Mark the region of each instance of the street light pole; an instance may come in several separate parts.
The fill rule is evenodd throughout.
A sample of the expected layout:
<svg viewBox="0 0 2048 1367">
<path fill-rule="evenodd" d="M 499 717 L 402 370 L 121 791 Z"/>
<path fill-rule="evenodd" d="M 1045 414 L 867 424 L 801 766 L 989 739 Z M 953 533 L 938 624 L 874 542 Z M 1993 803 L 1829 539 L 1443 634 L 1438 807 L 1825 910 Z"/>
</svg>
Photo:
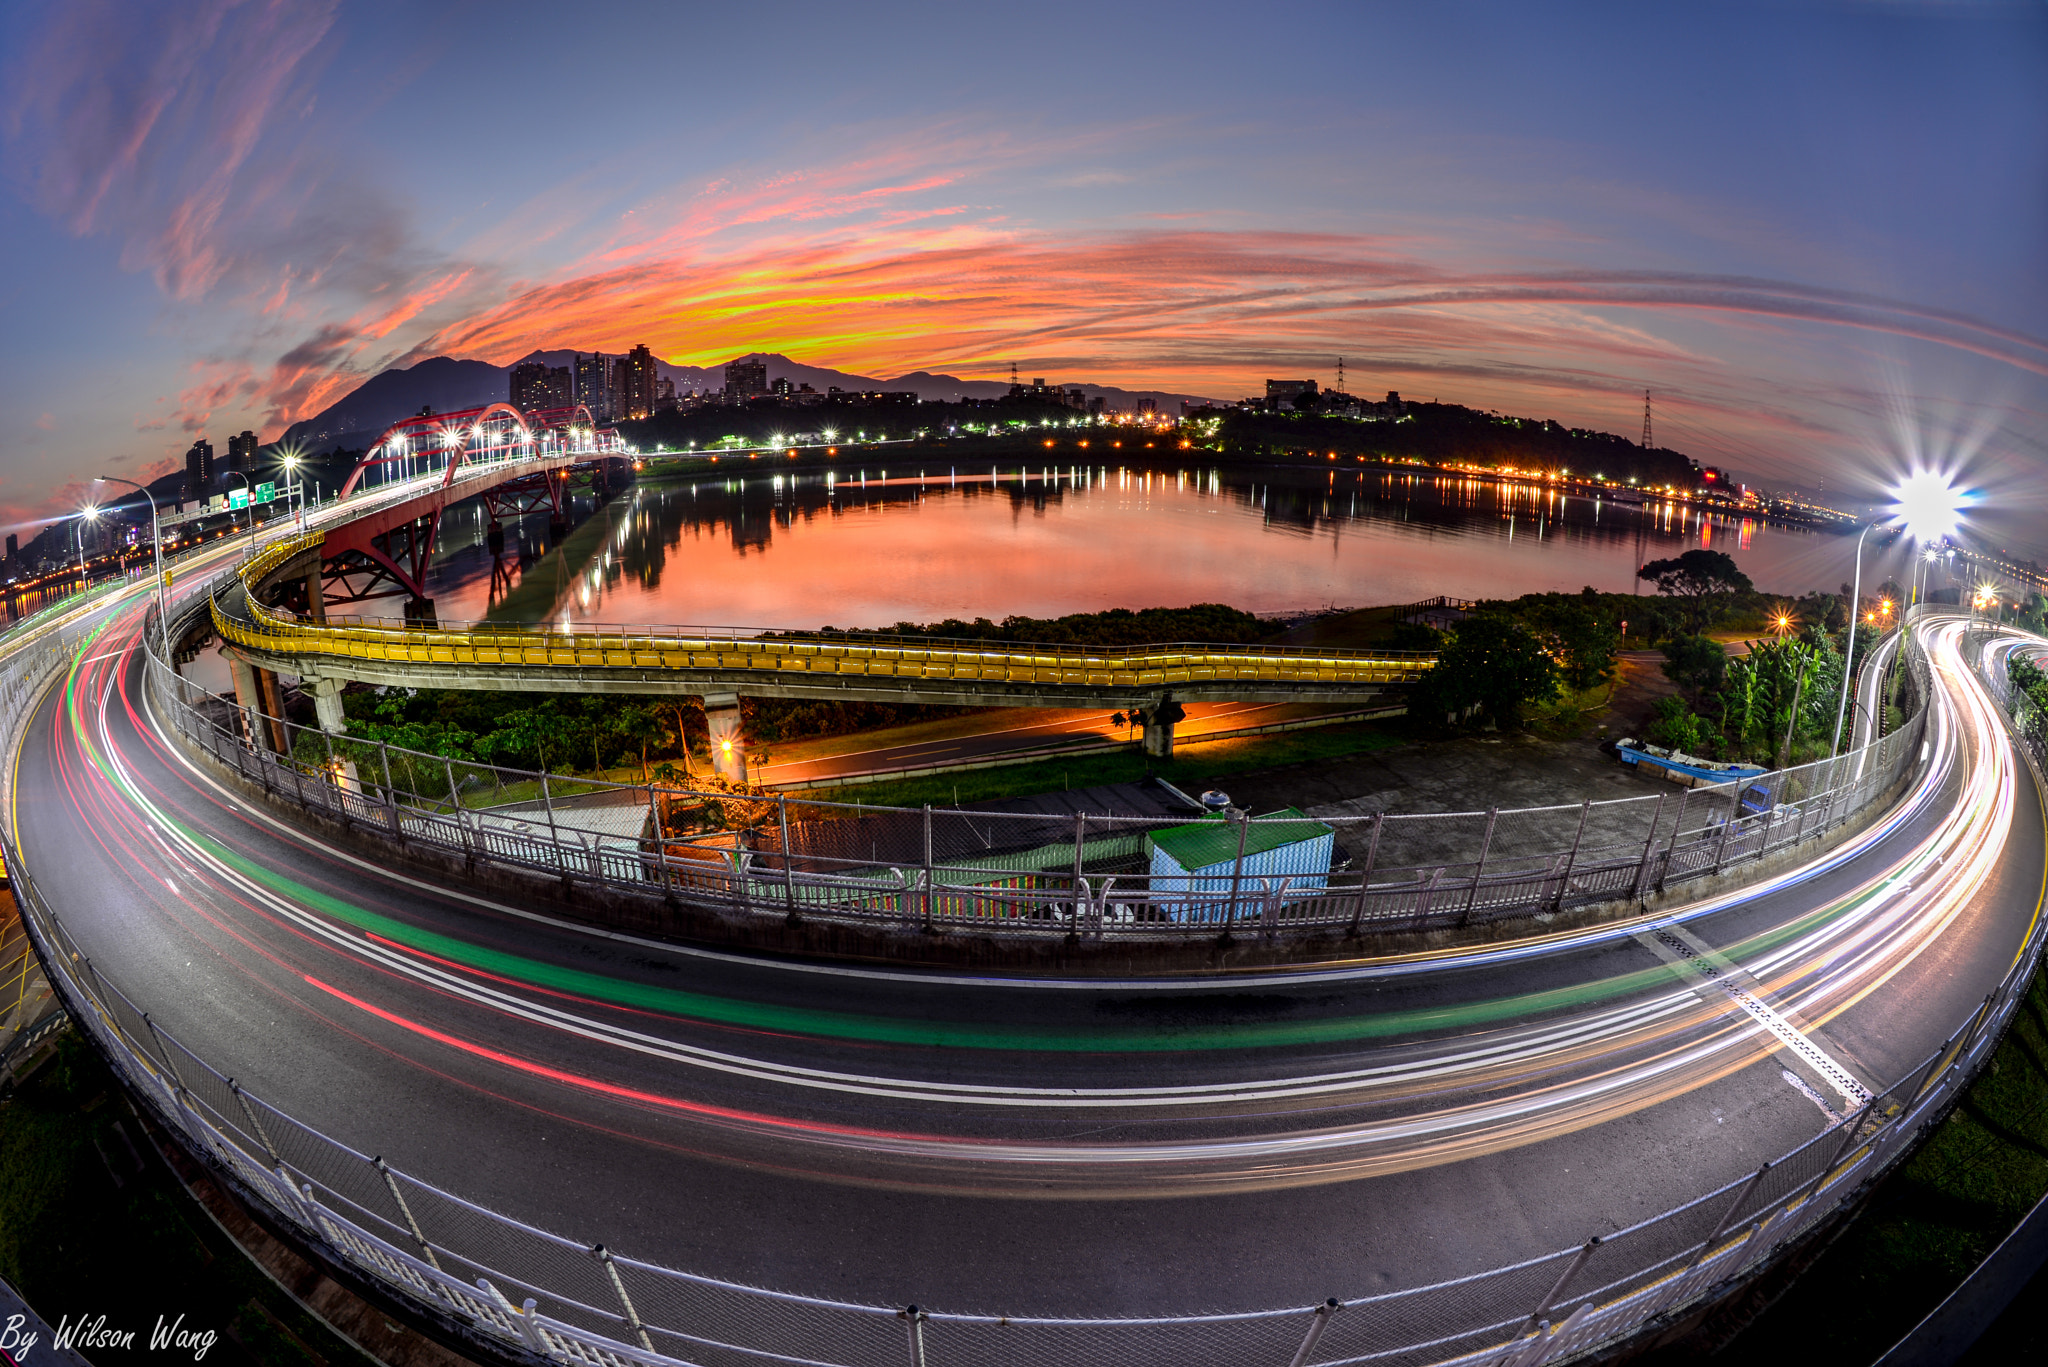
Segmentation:
<svg viewBox="0 0 2048 1367">
<path fill-rule="evenodd" d="M 1851 684 L 1854 650 L 1858 624 L 1857 614 L 1860 609 L 1860 559 L 1864 541 L 1871 527 L 1867 523 L 1857 541 L 1851 600 L 1849 605 L 1845 659 L 1836 719 L 1830 753 L 1831 760 L 1839 749 L 1848 695 Z"/>
<path fill-rule="evenodd" d="M 161 549 L 161 532 L 159 511 L 153 496 L 145 486 L 132 480 L 102 475 L 96 478 L 98 482 L 123 484 L 138 489 L 148 499 L 152 514 L 152 539 L 159 611 L 159 622 L 164 666 L 168 668 L 172 666 L 168 638 L 168 604 Z"/>
<path fill-rule="evenodd" d="M 82 528 L 85 521 L 96 517 L 97 507 L 89 505 L 81 510 L 74 522 L 74 540 L 81 576 L 81 593 L 85 592 L 89 585 L 89 576 L 82 546 Z"/>
<path fill-rule="evenodd" d="M 233 477 L 242 479 L 249 497 L 247 505 L 250 546 L 252 553 L 255 546 L 255 525 L 254 521 L 255 505 L 252 484 L 245 473 L 231 470 L 226 473 Z"/>
</svg>

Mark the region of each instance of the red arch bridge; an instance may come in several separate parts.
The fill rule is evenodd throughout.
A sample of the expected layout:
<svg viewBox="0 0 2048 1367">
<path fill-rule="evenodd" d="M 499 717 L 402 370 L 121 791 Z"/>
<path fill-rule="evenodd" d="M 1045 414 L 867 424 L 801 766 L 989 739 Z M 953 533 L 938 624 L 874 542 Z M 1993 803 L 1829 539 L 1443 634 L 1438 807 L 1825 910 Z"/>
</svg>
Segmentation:
<svg viewBox="0 0 2048 1367">
<path fill-rule="evenodd" d="M 502 549 L 502 519 L 548 510 L 554 523 L 566 522 L 566 491 L 573 473 L 588 470 L 601 487 L 618 477 L 632 453 L 614 429 L 600 427 L 583 405 L 524 413 L 508 404 L 495 403 L 455 412 L 422 414 L 391 425 L 359 459 L 337 498 L 365 500 L 364 512 L 326 532 L 317 563 L 285 594 L 284 603 L 316 621 L 325 622 L 328 609 L 389 597 L 406 597 L 406 620 L 426 624 L 434 618 L 424 587 L 442 517 L 447 507 L 480 494 L 487 508 L 491 549 Z"/>
</svg>

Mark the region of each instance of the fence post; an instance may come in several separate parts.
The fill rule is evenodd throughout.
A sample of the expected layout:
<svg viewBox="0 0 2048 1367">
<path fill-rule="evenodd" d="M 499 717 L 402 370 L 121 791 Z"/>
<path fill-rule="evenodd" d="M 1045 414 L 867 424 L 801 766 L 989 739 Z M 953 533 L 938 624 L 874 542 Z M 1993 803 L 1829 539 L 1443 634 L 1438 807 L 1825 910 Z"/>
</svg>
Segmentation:
<svg viewBox="0 0 2048 1367">
<path fill-rule="evenodd" d="M 1655 886 L 1661 892 L 1668 877 L 1674 850 L 1683 826 L 1683 819 L 1692 789 L 1689 787 L 1681 792 L 1681 802 L 1674 818 L 1674 825 L 1660 864 Z"/>
<path fill-rule="evenodd" d="M 250 1102 L 235 1080 L 230 1078 L 227 1085 L 239 1103 L 256 1136 L 263 1145 L 274 1167 L 282 1167 L 283 1160 Z"/>
<path fill-rule="evenodd" d="M 1717 845 L 1713 869 L 1713 874 L 1717 876 L 1723 868 L 1728 840 L 1739 819 L 1741 810 L 1741 796 L 1747 782 L 1738 780 L 1730 794 L 1731 806 L 1724 819 L 1719 841 Z"/>
<path fill-rule="evenodd" d="M 1084 918 L 1084 904 L 1091 901 L 1084 877 L 1085 813 L 1076 812 L 1075 821 L 1073 875 L 1074 901 L 1073 906 L 1073 925 L 1077 932 Z"/>
<path fill-rule="evenodd" d="M 1713 1247 L 1733 1226 L 1755 1190 L 1774 1165 L 1766 1161 L 1750 1178 L 1732 1200 L 1693 1258 L 1688 1264 L 1688 1270 L 1706 1257 Z"/>
<path fill-rule="evenodd" d="M 634 1331 L 642 1347 L 651 1354 L 656 1351 L 646 1330 L 625 1288 L 621 1277 L 610 1253 L 603 1244 L 594 1245 L 593 1253 L 604 1266 L 614 1290 L 622 1304 L 627 1322 Z"/>
<path fill-rule="evenodd" d="M 387 1164 L 379 1155 L 370 1161 L 382 1177 L 401 1213 L 410 1232 L 421 1250 L 426 1261 L 437 1271 L 442 1270 L 432 1247 L 425 1237 Z"/>
<path fill-rule="evenodd" d="M 562 857 L 559 834 L 552 805 L 549 775 L 545 767 L 539 772 L 541 795 L 550 835 L 550 862 L 567 877 L 567 861 Z"/>
<path fill-rule="evenodd" d="M 1490 849 L 1491 840 L 1497 821 L 1498 807 L 1488 808 L 1486 823 L 1483 830 L 1482 845 L 1471 879 L 1466 903 L 1461 910 L 1459 923 L 1461 927 L 1467 923 L 1476 898 L 1476 894 Z"/>
<path fill-rule="evenodd" d="M 1561 911 L 1568 892 L 1571 876 L 1587 824 L 1592 803 L 1590 798 L 1582 803 L 1581 813 L 1572 845 L 1566 856 L 1562 871 L 1559 876 L 1557 893 L 1552 904 L 1553 911 Z"/>
<path fill-rule="evenodd" d="M 1234 922 L 1240 914 L 1240 897 L 1243 873 L 1243 862 L 1250 818 L 1249 810 L 1240 810 L 1235 817 L 1239 832 L 1233 873 L 1228 918 Z"/>
<path fill-rule="evenodd" d="M 326 782 L 335 792 L 334 808 L 339 812 L 345 831 L 349 826 L 348 807 L 345 790 L 335 756 L 332 734 L 323 729 L 321 733 L 327 753 Z"/>
<path fill-rule="evenodd" d="M 790 828 L 788 813 L 788 796 L 781 793 L 778 797 L 778 811 L 787 912 L 792 921 L 798 916 L 797 902 L 794 890 Z M 929 852 L 929 810 L 927 806 L 927 849 Z"/>
<path fill-rule="evenodd" d="M 1413 928 L 1418 931 L 1424 929 L 1434 893 L 1445 871 L 1444 867 L 1440 866 L 1432 874 L 1429 881 L 1420 895 Z"/>
<path fill-rule="evenodd" d="M 1661 812 L 1668 797 L 1667 793 L 1659 793 L 1639 860 L 1631 899 L 1640 902 L 1644 899 L 1647 872 L 1655 837 L 1661 818 Z"/>
<path fill-rule="evenodd" d="M 910 1367 L 927 1367 L 922 1330 L 922 1326 L 927 1316 L 917 1305 L 912 1304 L 898 1313 L 898 1317 L 906 1321 Z"/>
<path fill-rule="evenodd" d="M 379 740 L 381 768 L 384 782 L 384 794 L 390 833 L 402 843 L 403 837 L 402 823 L 399 818 L 395 787 L 392 780 L 388 741 Z"/>
<path fill-rule="evenodd" d="M 922 923 L 926 931 L 933 928 L 933 895 L 934 873 L 932 811 L 930 802 L 923 805 Z"/>
<path fill-rule="evenodd" d="M 1538 1304 L 1524 1323 L 1521 1332 L 1525 1333 L 1541 1325 L 1545 1315 L 1559 1302 L 1569 1285 L 1602 1242 L 1601 1236 L 1594 1236 L 1582 1246 L 1542 1300 Z"/>
<path fill-rule="evenodd" d="M 1306 1367 L 1314 1351 L 1335 1313 L 1342 1308 L 1342 1304 L 1336 1297 L 1331 1297 L 1313 1310 L 1311 1323 L 1303 1341 L 1291 1360 L 1288 1367 Z"/>
<path fill-rule="evenodd" d="M 1361 875 L 1359 891 L 1348 933 L 1353 936 L 1359 933 L 1369 885 L 1370 875 L 1373 870 L 1385 820 L 1385 811 L 1375 814 L 1365 867 Z"/>
</svg>

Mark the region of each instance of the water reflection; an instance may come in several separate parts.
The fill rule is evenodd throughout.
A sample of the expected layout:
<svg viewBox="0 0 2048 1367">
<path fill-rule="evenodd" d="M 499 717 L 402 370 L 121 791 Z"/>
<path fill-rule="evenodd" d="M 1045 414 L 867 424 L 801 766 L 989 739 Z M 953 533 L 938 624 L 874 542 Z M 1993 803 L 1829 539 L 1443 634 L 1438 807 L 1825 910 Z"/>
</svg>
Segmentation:
<svg viewBox="0 0 2048 1367">
<path fill-rule="evenodd" d="M 646 480 L 604 500 L 576 497 L 568 532 L 551 546 L 545 513 L 505 522 L 502 554 L 492 555 L 481 507 L 451 509 L 430 584 L 442 621 L 470 619 L 866 626 L 957 616 L 1048 615 L 1113 607 L 1220 601 L 1261 612 L 1413 600 L 1438 594 L 1481 598 L 1545 589 L 1631 591 L 1637 564 L 1696 545 L 1730 550 L 1760 587 L 1795 593 L 1846 578 L 1847 543 L 1838 537 L 1725 517 L 1675 503 L 1572 496 L 1541 485 L 1361 469 L 1267 471 L 1003 462 L 777 472 L 762 465 L 696 478 Z"/>
</svg>

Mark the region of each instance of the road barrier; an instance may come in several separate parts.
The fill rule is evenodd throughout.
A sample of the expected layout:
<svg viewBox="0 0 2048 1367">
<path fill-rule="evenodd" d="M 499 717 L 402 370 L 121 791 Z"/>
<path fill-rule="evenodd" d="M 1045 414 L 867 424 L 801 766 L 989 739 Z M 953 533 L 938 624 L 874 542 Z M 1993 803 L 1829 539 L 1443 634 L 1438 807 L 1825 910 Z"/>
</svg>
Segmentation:
<svg viewBox="0 0 2048 1367">
<path fill-rule="evenodd" d="M 151 660 L 152 697 L 186 741 L 270 795 L 396 844 L 632 899 L 687 904 L 729 916 L 803 920 L 952 935 L 1181 943 L 1229 934 L 1279 942 L 1465 930 L 1601 904 L 1628 903 L 1790 852 L 1860 818 L 1897 791 L 1921 763 L 1929 679 L 1924 653 L 1909 643 L 1898 656 L 1913 706 L 1896 730 L 1840 756 L 1743 780 L 1606 801 L 1478 812 L 1156 817 L 891 808 L 775 794 L 608 782 L 483 764 L 337 735 L 213 697 Z M 1160 860 L 1161 840 L 1201 818 L 1224 824 L 1199 870 Z M 1290 854 L 1279 849 L 1328 834 L 1328 846 Z"/>
<path fill-rule="evenodd" d="M 1934 1051 L 1857 1110 L 1757 1172 L 1634 1226 L 1535 1258 L 1434 1285 L 1251 1312 L 1104 1319 L 1003 1315 L 853 1303 L 754 1287 L 663 1267 L 589 1238 L 597 1229 L 568 1237 L 504 1216 L 296 1121 L 180 1042 L 84 954 L 9 840 L 0 846 L 36 950 L 68 1011 L 156 1119 L 250 1202 L 257 1202 L 324 1258 L 392 1297 L 510 1350 L 583 1367 L 754 1367 L 775 1362 L 834 1367 L 990 1367 L 1024 1361 L 1049 1366 L 1185 1367 L 1196 1362 L 1326 1367 L 1369 1362 L 1404 1367 L 1537 1367 L 1666 1323 L 1725 1292 L 1851 1204 L 1939 1121 L 1994 1045 L 2031 981 L 2045 927 L 2037 923 L 2005 978 Z M 23 651 L 0 667 L 0 691 L 13 727 L 72 653 Z M 1883 745 L 1850 767 L 1878 770 Z"/>
</svg>

